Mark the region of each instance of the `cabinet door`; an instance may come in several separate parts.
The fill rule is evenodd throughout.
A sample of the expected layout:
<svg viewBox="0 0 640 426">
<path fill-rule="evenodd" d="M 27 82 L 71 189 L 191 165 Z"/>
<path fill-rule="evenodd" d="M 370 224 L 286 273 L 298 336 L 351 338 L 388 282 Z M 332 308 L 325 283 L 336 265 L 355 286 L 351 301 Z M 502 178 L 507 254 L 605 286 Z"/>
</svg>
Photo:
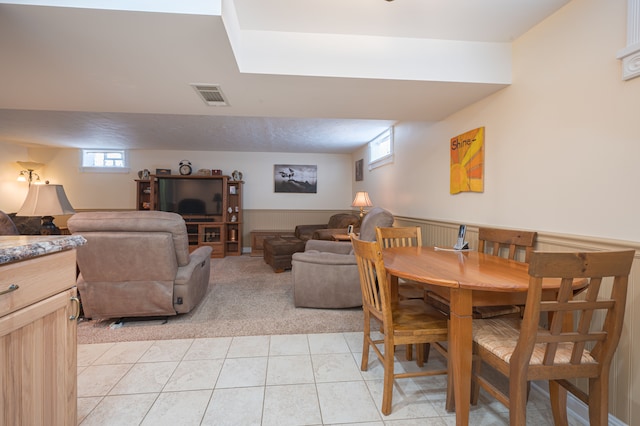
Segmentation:
<svg viewBox="0 0 640 426">
<path fill-rule="evenodd" d="M 211 257 L 216 258 L 224 257 L 224 247 L 223 242 L 225 239 L 225 228 L 223 224 L 219 223 L 201 223 L 199 226 L 199 246 L 205 245 L 211 247 L 213 251 Z"/>
<path fill-rule="evenodd" d="M 0 318 L 0 378 L 2 399 L 0 397 L 0 425 L 75 425 L 77 421 L 77 358 L 76 351 L 77 337 L 76 320 L 69 317 L 78 315 L 78 303 L 72 300 L 76 295 L 76 289 L 72 288 Z"/>
</svg>

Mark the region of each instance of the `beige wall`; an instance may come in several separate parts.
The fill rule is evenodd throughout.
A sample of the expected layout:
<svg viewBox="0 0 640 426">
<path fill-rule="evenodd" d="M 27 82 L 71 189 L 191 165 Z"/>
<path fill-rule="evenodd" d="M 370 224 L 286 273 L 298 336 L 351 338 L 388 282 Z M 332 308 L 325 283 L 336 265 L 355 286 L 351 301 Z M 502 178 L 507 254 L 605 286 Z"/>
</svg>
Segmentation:
<svg viewBox="0 0 640 426">
<path fill-rule="evenodd" d="M 636 172 L 640 151 L 640 133 L 638 126 L 640 107 L 640 79 L 621 81 L 621 63 L 616 58 L 617 51 L 626 45 L 626 1 L 575 0 L 516 41 L 513 46 L 514 74 L 511 86 L 437 123 L 399 123 L 395 130 L 395 163 L 365 173 L 363 183 L 358 182 L 354 190 L 367 189 L 373 201 L 400 215 L 504 226 L 573 234 L 640 241 L 640 228 L 637 223 L 640 194 Z M 456 135 L 484 125 L 486 132 L 484 193 L 449 194 L 449 140 Z M 367 157 L 363 150 L 354 155 L 354 160 Z"/>
<path fill-rule="evenodd" d="M 575 0 L 513 43 L 514 74 L 511 86 L 437 123 L 399 123 L 396 128 L 394 163 L 371 171 L 365 170 L 364 181 L 355 183 L 354 190 L 368 190 L 375 204 L 389 208 L 396 215 L 442 222 L 452 245 L 456 224 L 462 223 L 536 230 L 554 241 L 539 245 L 540 249 L 582 250 L 624 247 L 638 248 L 640 241 L 640 227 L 637 219 L 640 206 L 636 163 L 640 155 L 640 78 L 622 82 L 621 62 L 616 59 L 617 51 L 626 46 L 626 0 Z M 640 323 L 640 294 L 635 285 L 639 267 L 636 260 L 630 286 L 624 330 L 612 372 L 611 413 L 628 424 L 640 424 L 640 330 L 634 325 Z M 454 136 L 480 126 L 486 129 L 484 193 L 449 194 L 449 141 Z M 428 242 L 432 232 L 442 233 L 440 225 L 426 230 Z M 367 158 L 364 149 L 354 154 L 353 159 Z"/>
<path fill-rule="evenodd" d="M 15 161 L 30 160 L 45 163 L 43 177 L 54 183 L 62 184 L 71 203 L 76 209 L 135 209 L 135 182 L 137 171 L 146 168 L 154 172 L 156 168 L 170 168 L 176 175 L 179 162 L 184 159 L 191 160 L 194 171 L 200 168 L 221 169 L 225 175 L 235 170 L 243 172 L 244 188 L 244 207 L 248 209 L 341 210 L 349 208 L 353 198 L 351 156 L 347 154 L 310 154 L 230 152 L 160 151 L 138 150 L 130 151 L 130 173 L 87 173 L 79 171 L 80 153 L 75 149 L 29 149 L 27 159 L 27 150 L 13 145 L 0 143 L 0 147 L 7 146 L 6 160 L 2 157 L 4 175 L 0 176 L 0 184 L 12 188 L 5 198 L 4 189 L 0 201 L 0 209 L 9 212 L 16 211 L 26 196 L 26 184 L 15 181 L 19 168 Z M 316 194 L 274 194 L 274 164 L 300 164 L 317 166 L 318 186 Z"/>
<path fill-rule="evenodd" d="M 21 169 L 15 161 L 29 161 L 28 152 L 27 148 L 21 146 L 0 141 L 0 210 L 8 213 L 18 211 L 27 194 L 28 184 L 15 181 Z"/>
<path fill-rule="evenodd" d="M 246 209 L 338 210 L 347 209 L 356 190 L 368 190 L 375 205 L 387 208 L 397 215 L 445 222 L 452 229 L 459 223 L 531 229 L 550 235 L 562 234 L 618 240 L 617 245 L 636 247 L 640 241 L 640 230 L 636 219 L 640 198 L 635 170 L 640 154 L 640 134 L 638 127 L 640 104 L 640 79 L 621 81 L 621 64 L 616 58 L 617 51 L 626 45 L 626 0 L 575 0 L 513 43 L 513 85 L 437 123 L 397 123 L 394 163 L 365 173 L 363 182 L 353 182 L 353 161 L 367 156 L 364 148 L 350 156 L 324 155 L 159 151 L 132 151 L 132 173 L 128 175 L 96 175 L 77 172 L 78 153 L 74 150 L 29 150 L 30 158 L 24 158 L 26 150 L 1 143 L 2 159 L 0 210 L 14 211 L 25 198 L 14 179 L 18 169 L 12 162 L 27 159 L 47 162 L 46 175 L 55 183 L 63 183 L 72 203 L 79 208 L 131 208 L 134 204 L 133 181 L 136 171 L 143 168 L 170 167 L 175 170 L 180 159 L 190 159 L 196 168 L 222 168 L 226 174 L 235 169 L 241 170 L 246 181 L 245 204 Z M 640 358 L 640 330 L 633 325 L 640 322 L 640 295 L 632 283 L 619 358 L 615 365 L 613 413 L 628 424 L 640 423 L 640 373 L 633 361 Z M 449 140 L 454 136 L 479 126 L 486 127 L 485 192 L 449 195 Z M 272 183 L 273 163 L 318 164 L 319 191 L 316 196 L 273 193 Z"/>
</svg>

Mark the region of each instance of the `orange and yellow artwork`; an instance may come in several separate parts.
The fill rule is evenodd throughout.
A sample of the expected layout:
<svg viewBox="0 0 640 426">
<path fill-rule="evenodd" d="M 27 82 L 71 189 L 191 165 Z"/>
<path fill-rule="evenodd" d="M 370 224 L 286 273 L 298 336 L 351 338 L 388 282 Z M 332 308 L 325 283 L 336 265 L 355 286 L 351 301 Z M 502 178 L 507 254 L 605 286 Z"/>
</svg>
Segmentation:
<svg viewBox="0 0 640 426">
<path fill-rule="evenodd" d="M 484 126 L 476 129 L 466 132 L 451 139 L 450 148 L 450 194 L 456 194 L 462 192 L 483 192 L 484 188 L 483 178 L 484 166 Z"/>
</svg>

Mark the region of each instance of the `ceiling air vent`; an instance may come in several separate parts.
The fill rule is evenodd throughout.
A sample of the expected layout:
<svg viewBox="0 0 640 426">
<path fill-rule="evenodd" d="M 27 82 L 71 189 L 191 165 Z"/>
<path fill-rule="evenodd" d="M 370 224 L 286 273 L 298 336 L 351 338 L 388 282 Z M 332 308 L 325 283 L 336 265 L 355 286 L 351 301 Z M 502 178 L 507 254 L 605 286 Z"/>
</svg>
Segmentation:
<svg viewBox="0 0 640 426">
<path fill-rule="evenodd" d="M 192 84 L 192 86 L 196 91 L 205 103 L 210 106 L 229 106 L 220 87 L 216 85 L 196 84 Z"/>
</svg>

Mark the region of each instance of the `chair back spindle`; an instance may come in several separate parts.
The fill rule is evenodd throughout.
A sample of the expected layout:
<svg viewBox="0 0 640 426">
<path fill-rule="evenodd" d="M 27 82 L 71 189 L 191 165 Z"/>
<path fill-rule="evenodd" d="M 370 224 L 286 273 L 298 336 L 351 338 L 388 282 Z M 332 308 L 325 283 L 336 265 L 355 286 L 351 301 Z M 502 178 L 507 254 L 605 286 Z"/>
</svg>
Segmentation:
<svg viewBox="0 0 640 426">
<path fill-rule="evenodd" d="M 399 247 L 418 247 L 422 246 L 422 236 L 420 227 L 380 227 L 376 228 L 377 239 L 382 248 Z"/>
</svg>

